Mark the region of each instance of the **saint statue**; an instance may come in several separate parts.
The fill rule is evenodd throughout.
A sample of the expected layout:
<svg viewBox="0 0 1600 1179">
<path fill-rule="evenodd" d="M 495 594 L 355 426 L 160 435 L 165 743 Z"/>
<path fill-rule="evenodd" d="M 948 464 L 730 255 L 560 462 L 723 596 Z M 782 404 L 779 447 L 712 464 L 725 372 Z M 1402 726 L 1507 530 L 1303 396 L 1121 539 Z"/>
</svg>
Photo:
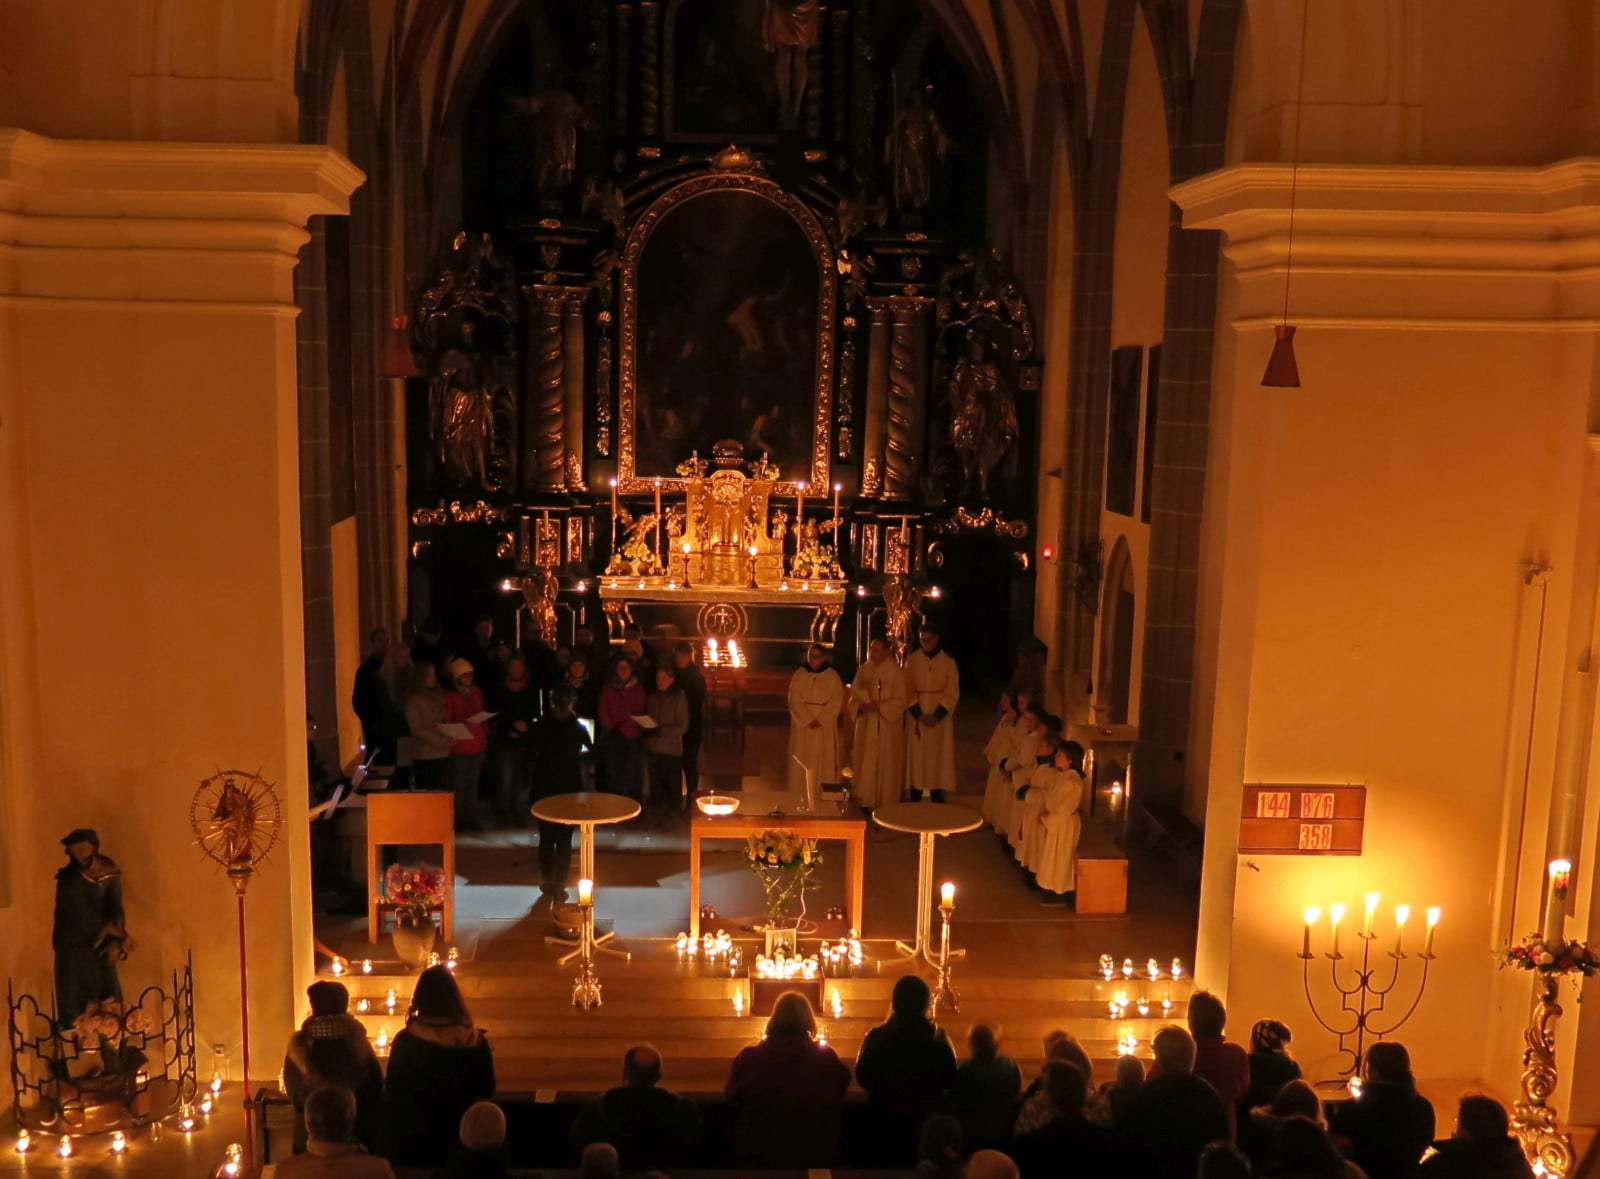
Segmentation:
<svg viewBox="0 0 1600 1179">
<path fill-rule="evenodd" d="M 494 430 L 493 396 L 486 387 L 473 345 L 474 325 L 470 319 L 462 322 L 458 344 L 447 349 L 439 358 L 437 382 L 441 389 L 441 419 L 439 429 L 439 459 L 451 481 L 480 489 L 488 485 L 488 457 Z"/>
<path fill-rule="evenodd" d="M 976 489 L 981 496 L 987 496 L 989 475 L 1016 440 L 1018 429 L 1015 397 L 1004 377 L 988 354 L 988 343 L 980 332 L 968 332 L 969 352 L 954 367 L 949 380 L 952 410 L 951 439 L 960 461 L 966 490 Z"/>
<path fill-rule="evenodd" d="M 510 98 L 507 103 L 525 124 L 526 150 L 535 173 L 536 190 L 541 193 L 557 192 L 570 186 L 576 168 L 578 133 L 585 121 L 582 105 L 569 93 L 556 87 L 528 96 Z"/>
<path fill-rule="evenodd" d="M 809 50 L 817 44 L 820 28 L 820 0 L 767 0 L 763 23 L 763 42 L 768 51 L 776 53 L 776 77 L 779 100 L 779 121 L 781 129 L 790 130 L 799 126 L 807 84 Z"/>
<path fill-rule="evenodd" d="M 122 997 L 116 962 L 126 958 L 133 945 L 126 932 L 120 869 L 113 860 L 100 854 L 98 834 L 92 829 L 75 829 L 61 840 L 69 861 L 57 873 L 52 945 L 55 955 L 57 1025 L 67 1029 L 91 1004 Z"/>
<path fill-rule="evenodd" d="M 930 201 L 933 170 L 936 161 L 942 161 L 949 146 L 949 141 L 935 113 L 926 103 L 924 91 L 918 89 L 911 92 L 909 105 L 897 113 L 886 149 L 886 160 L 892 171 L 894 205 L 905 212 L 923 209 Z"/>
</svg>

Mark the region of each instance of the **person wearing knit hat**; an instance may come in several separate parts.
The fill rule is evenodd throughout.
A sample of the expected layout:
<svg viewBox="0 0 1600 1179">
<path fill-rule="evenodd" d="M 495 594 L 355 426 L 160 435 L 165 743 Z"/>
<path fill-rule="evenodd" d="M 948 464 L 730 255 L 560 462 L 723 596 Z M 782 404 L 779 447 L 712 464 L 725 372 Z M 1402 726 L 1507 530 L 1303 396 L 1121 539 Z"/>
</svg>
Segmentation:
<svg viewBox="0 0 1600 1179">
<path fill-rule="evenodd" d="M 450 1179 L 503 1179 L 509 1172 L 509 1156 L 506 1146 L 506 1120 L 502 1108 L 491 1101 L 479 1101 L 470 1106 L 462 1116 L 459 1126 L 459 1142 L 452 1147 L 447 1161 L 445 1174 Z"/>
<path fill-rule="evenodd" d="M 306 1144 L 306 1102 L 317 1088 L 334 1084 L 350 1090 L 355 1100 L 354 1139 L 368 1147 L 373 1145 L 379 1108 L 383 1097 L 383 1072 L 360 1020 L 349 1014 L 349 992 L 342 983 L 321 979 L 306 988 L 311 1014 L 290 1038 L 282 1070 L 285 1091 L 295 1111 L 295 1141 L 298 1149 Z"/>
<path fill-rule="evenodd" d="M 467 659 L 455 658 L 447 666 L 454 684 L 445 697 L 445 715 L 447 723 L 463 726 L 469 735 L 454 739 L 450 753 L 450 779 L 455 798 L 455 822 L 457 830 L 474 831 L 482 829 L 478 816 L 480 783 L 485 769 L 489 714 L 485 711 L 483 691 L 475 682 L 475 669 Z"/>
<path fill-rule="evenodd" d="M 1244 1106 L 1248 1109 L 1270 1104 L 1280 1090 L 1290 1082 L 1302 1078 L 1300 1065 L 1289 1055 L 1288 1048 L 1292 1035 L 1287 1026 L 1277 1020 L 1265 1019 L 1253 1025 L 1248 1060 L 1250 1083 Z"/>
</svg>

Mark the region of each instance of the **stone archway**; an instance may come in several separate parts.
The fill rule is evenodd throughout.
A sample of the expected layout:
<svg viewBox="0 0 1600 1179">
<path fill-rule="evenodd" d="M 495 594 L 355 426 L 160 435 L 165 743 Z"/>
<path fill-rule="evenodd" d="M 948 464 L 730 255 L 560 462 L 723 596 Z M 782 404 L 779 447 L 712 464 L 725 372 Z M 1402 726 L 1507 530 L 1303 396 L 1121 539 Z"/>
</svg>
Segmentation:
<svg viewBox="0 0 1600 1179">
<path fill-rule="evenodd" d="M 1135 627 L 1136 596 L 1131 555 L 1126 541 L 1119 538 L 1113 551 L 1102 586 L 1095 697 L 1096 711 L 1109 724 L 1128 724 L 1129 720 Z"/>
</svg>

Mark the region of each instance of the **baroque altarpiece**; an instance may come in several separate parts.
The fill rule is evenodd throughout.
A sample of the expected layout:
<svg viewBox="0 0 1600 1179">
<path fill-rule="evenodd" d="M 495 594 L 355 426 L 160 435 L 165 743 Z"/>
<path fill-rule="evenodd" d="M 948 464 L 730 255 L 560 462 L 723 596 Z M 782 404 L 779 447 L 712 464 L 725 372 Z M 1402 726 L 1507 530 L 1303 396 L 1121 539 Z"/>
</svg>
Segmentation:
<svg viewBox="0 0 1600 1179">
<path fill-rule="evenodd" d="M 928 12 L 907 1 L 629 0 L 545 11 L 558 27 L 512 30 L 472 105 L 462 147 L 462 228 L 441 245 L 414 298 L 410 332 L 418 367 L 408 418 L 413 616 L 460 617 L 506 591 L 523 628 L 566 639 L 580 620 L 617 635 L 627 623 L 752 644 L 814 640 L 859 650 L 870 630 L 904 632 L 941 582 L 948 605 L 995 625 L 994 604 L 1026 600 L 1039 366 L 1032 314 L 1006 258 L 989 244 L 991 133 L 964 65 Z"/>
</svg>

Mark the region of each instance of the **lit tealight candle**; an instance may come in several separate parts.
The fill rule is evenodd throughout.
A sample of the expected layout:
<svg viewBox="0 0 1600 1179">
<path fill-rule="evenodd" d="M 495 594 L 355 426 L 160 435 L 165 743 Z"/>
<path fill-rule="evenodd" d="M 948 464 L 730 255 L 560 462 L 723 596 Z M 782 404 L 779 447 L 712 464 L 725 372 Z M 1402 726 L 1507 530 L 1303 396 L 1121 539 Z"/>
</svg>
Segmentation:
<svg viewBox="0 0 1600 1179">
<path fill-rule="evenodd" d="M 381 1027 L 375 1042 L 375 1048 L 381 1054 L 388 1050 L 389 1042 L 389 1035 L 386 1027 Z"/>
<path fill-rule="evenodd" d="M 460 959 L 458 947 L 453 946 L 448 949 L 446 957 L 446 963 L 447 969 L 454 970 L 458 967 Z"/>
<path fill-rule="evenodd" d="M 71 1157 L 74 1152 L 74 1146 L 70 1135 L 63 1135 L 59 1142 L 57 1152 L 59 1157 L 63 1159 Z"/>
<path fill-rule="evenodd" d="M 214 1103 L 213 1099 L 208 1093 L 202 1096 L 198 1106 L 199 1110 L 202 1115 L 209 1116 L 214 1107 Z"/>
<path fill-rule="evenodd" d="M 178 1128 L 185 1133 L 190 1133 L 194 1130 L 196 1123 L 192 1107 L 187 1103 L 182 1103 L 180 1107 L 177 1122 Z"/>
<path fill-rule="evenodd" d="M 364 959 L 362 963 L 362 973 L 369 976 L 372 972 L 372 963 L 371 959 Z"/>
<path fill-rule="evenodd" d="M 24 1128 L 19 1131 L 16 1139 L 15 1148 L 15 1152 L 19 1154 L 27 1154 L 32 1148 L 31 1132 Z"/>
<path fill-rule="evenodd" d="M 744 1016 L 744 999 L 742 990 L 735 990 L 732 999 L 732 1005 L 735 1016 L 740 1017 Z"/>
<path fill-rule="evenodd" d="M 394 988 L 390 988 L 387 992 L 385 998 L 385 1005 L 388 1011 L 392 1014 L 396 1009 L 398 997 L 397 992 Z"/>
<path fill-rule="evenodd" d="M 1363 1082 L 1361 1076 L 1351 1076 L 1347 1083 L 1347 1089 L 1352 1099 L 1360 1097 L 1363 1089 Z"/>
<path fill-rule="evenodd" d="M 834 988 L 831 993 L 830 1000 L 830 1007 L 832 1014 L 836 1019 L 842 1017 L 843 1007 L 841 994 L 838 988 Z"/>
<path fill-rule="evenodd" d="M 110 1144 L 110 1149 L 113 1154 L 120 1154 L 125 1151 L 127 1144 L 127 1139 L 125 1133 L 119 1130 L 113 1133 Z"/>
<path fill-rule="evenodd" d="M 370 1010 L 370 1001 L 364 997 L 357 1002 L 357 1009 L 358 1013 L 368 1013 Z"/>
<path fill-rule="evenodd" d="M 1131 958 L 1125 958 L 1122 968 L 1123 977 L 1132 979 L 1134 971 L 1133 964 Z"/>
<path fill-rule="evenodd" d="M 1152 958 L 1147 961 L 1146 968 L 1148 976 L 1151 981 L 1155 981 L 1159 978 L 1160 970 L 1159 964 L 1156 959 Z"/>
<path fill-rule="evenodd" d="M 585 878 L 578 881 L 578 904 L 583 905 L 591 905 L 593 901 L 593 880 Z"/>
<path fill-rule="evenodd" d="M 210 1088 L 213 1094 L 219 1094 L 223 1086 L 223 1079 L 220 1072 L 214 1072 L 210 1082 Z"/>
<path fill-rule="evenodd" d="M 1396 939 L 1394 952 L 1397 957 L 1403 953 L 1403 941 L 1405 925 L 1409 917 L 1410 907 L 1402 904 L 1395 907 Z"/>
<path fill-rule="evenodd" d="M 1425 938 L 1423 950 L 1423 956 L 1427 957 L 1433 955 L 1436 926 L 1439 922 L 1442 911 L 1440 907 L 1429 907 L 1426 912 L 1426 919 Z"/>
<path fill-rule="evenodd" d="M 1311 942 L 1313 928 L 1320 918 L 1321 910 L 1319 906 L 1309 906 L 1304 911 L 1303 915 L 1304 921 L 1303 944 L 1302 956 L 1309 958 L 1311 954 Z"/>
<path fill-rule="evenodd" d="M 1181 959 L 1175 957 L 1172 961 L 1171 966 L 1171 975 L 1173 979 L 1177 979 L 1181 977 L 1183 973 L 1183 968 Z"/>
<path fill-rule="evenodd" d="M 1163 1016 L 1169 1016 L 1173 1006 L 1172 1000 L 1169 997 L 1162 1000 L 1162 1008 Z"/>
<path fill-rule="evenodd" d="M 345 964 L 342 958 L 335 956 L 332 960 L 330 969 L 332 974 L 336 976 L 342 976 L 345 972 Z"/>
<path fill-rule="evenodd" d="M 1336 903 L 1330 906 L 1329 912 L 1332 930 L 1332 957 L 1336 958 L 1340 957 L 1340 926 L 1346 912 L 1346 906 L 1341 903 Z"/>
<path fill-rule="evenodd" d="M 1380 900 L 1380 893 L 1372 892 L 1365 895 L 1365 908 L 1362 935 L 1370 938 L 1373 934 L 1373 926 L 1375 914 Z"/>
<path fill-rule="evenodd" d="M 941 897 L 940 908 L 948 912 L 953 910 L 954 905 L 955 885 L 950 882 L 946 882 L 941 885 Z"/>
</svg>

